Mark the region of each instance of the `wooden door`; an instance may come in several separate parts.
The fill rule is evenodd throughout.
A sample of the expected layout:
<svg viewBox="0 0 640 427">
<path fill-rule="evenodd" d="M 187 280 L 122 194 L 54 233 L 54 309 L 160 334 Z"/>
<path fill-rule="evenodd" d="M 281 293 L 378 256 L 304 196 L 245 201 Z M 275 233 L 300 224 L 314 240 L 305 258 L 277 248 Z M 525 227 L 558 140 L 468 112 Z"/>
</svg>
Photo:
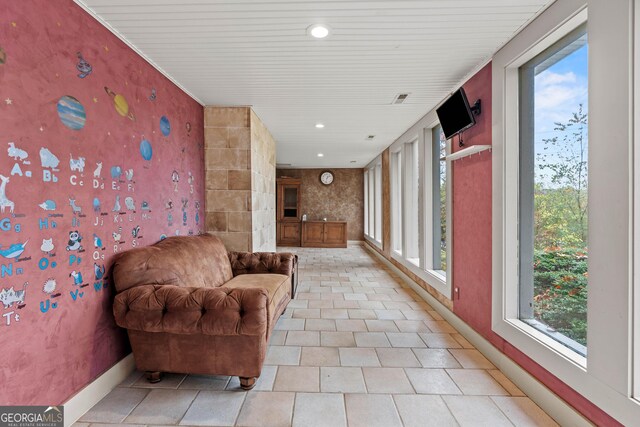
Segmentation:
<svg viewBox="0 0 640 427">
<path fill-rule="evenodd" d="M 296 222 L 279 222 L 279 233 L 278 244 L 287 245 L 294 245 L 296 246 L 300 244 L 300 223 Z"/>
<path fill-rule="evenodd" d="M 346 231 L 346 223 L 324 223 L 324 243 L 328 245 L 346 245 L 347 240 Z"/>
<path fill-rule="evenodd" d="M 320 222 L 303 222 L 303 245 L 310 245 L 321 244 L 323 243 L 324 229 L 324 224 Z"/>
</svg>

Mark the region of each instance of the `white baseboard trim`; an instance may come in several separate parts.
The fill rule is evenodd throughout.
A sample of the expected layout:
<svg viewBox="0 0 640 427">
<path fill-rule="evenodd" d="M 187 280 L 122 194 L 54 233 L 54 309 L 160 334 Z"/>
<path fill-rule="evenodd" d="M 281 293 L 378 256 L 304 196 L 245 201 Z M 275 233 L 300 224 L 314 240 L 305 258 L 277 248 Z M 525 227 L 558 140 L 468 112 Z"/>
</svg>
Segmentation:
<svg viewBox="0 0 640 427">
<path fill-rule="evenodd" d="M 470 342 L 517 386 L 533 401 L 545 411 L 552 418 L 561 425 L 574 426 L 593 426 L 590 422 L 577 411 L 511 359 L 504 354 L 452 312 L 395 266 L 391 262 L 366 244 L 365 247 L 400 277 L 461 334 Z"/>
<path fill-rule="evenodd" d="M 65 427 L 69 427 L 118 385 L 128 377 L 135 369 L 135 364 L 132 352 L 131 353 L 116 364 L 85 387 L 64 403 L 64 415 Z"/>
</svg>

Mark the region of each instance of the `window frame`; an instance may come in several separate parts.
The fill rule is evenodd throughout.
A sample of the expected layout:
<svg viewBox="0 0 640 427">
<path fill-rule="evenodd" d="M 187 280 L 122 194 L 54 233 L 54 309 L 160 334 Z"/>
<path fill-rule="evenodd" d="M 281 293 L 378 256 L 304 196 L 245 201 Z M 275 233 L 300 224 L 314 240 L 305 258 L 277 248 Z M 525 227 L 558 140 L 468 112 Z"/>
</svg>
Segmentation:
<svg viewBox="0 0 640 427">
<path fill-rule="evenodd" d="M 402 172 L 403 156 L 401 147 L 398 149 L 390 151 L 390 209 L 391 231 L 391 252 L 393 256 L 402 259 L 404 246 L 403 204 L 403 183 Z"/>
<path fill-rule="evenodd" d="M 405 260 L 417 267 L 422 266 L 424 257 L 421 254 L 420 243 L 422 234 L 420 228 L 420 182 L 422 170 L 425 168 L 420 168 L 420 142 L 417 135 L 413 140 L 402 144 L 402 168 L 401 172 L 402 179 L 401 204 L 402 226 L 402 253 Z M 413 236 L 417 236 L 414 241 Z M 414 258 L 417 262 L 412 261 Z"/>
<path fill-rule="evenodd" d="M 533 103 L 524 103 L 522 99 L 535 97 L 535 76 L 534 71 L 536 67 L 561 52 L 584 36 L 587 30 L 585 22 L 572 30 L 523 64 L 518 67 L 519 122 L 518 127 L 519 154 L 518 175 L 518 210 L 519 214 L 518 221 L 519 250 L 518 259 L 533 260 L 534 255 L 535 205 L 534 187 L 531 183 L 535 184 L 535 140 L 534 136 L 535 126 L 535 111 Z M 571 350 L 581 355 L 584 359 L 578 359 L 581 364 L 586 365 L 586 347 L 559 332 L 545 332 L 547 325 L 536 319 L 533 314 L 534 282 L 534 271 L 533 264 L 529 262 L 518 262 L 518 274 L 519 318 L 526 323 L 549 337 L 556 336 L 555 340 Z M 530 318 L 526 320 L 521 319 L 528 314 Z M 567 56 L 573 53 L 568 51 Z M 527 286 L 522 286 L 525 281 Z"/>
<path fill-rule="evenodd" d="M 363 215 L 364 219 L 364 235 L 371 237 L 369 226 L 370 226 L 369 221 L 369 192 L 368 188 L 369 184 L 368 180 L 369 170 L 365 168 L 363 173 L 363 177 L 364 209 Z"/>
<path fill-rule="evenodd" d="M 492 330 L 519 352 L 623 424 L 634 424 L 640 416 L 640 402 L 632 399 L 631 324 L 632 243 L 629 237 L 632 233 L 632 108 L 632 93 L 633 1 L 607 2 L 589 2 L 589 19 L 587 23 L 587 0 L 557 0 L 502 48 L 493 58 L 492 101 L 493 166 L 492 269 Z M 589 196 L 590 202 L 589 235 L 588 361 L 574 357 L 575 353 L 535 330 L 517 319 L 517 267 L 510 257 L 517 252 L 517 181 L 518 137 L 518 77 L 517 68 L 586 21 L 589 40 L 589 160 Z M 609 209 L 614 204 L 619 209 Z"/>
<path fill-rule="evenodd" d="M 364 183 L 363 188 L 365 192 L 364 201 L 364 213 L 365 219 L 364 238 L 368 241 L 382 249 L 382 188 L 381 157 L 379 156 L 363 169 L 363 179 Z"/>
<path fill-rule="evenodd" d="M 374 239 L 381 247 L 382 243 L 382 166 L 379 160 L 374 167 L 374 234 Z"/>
</svg>

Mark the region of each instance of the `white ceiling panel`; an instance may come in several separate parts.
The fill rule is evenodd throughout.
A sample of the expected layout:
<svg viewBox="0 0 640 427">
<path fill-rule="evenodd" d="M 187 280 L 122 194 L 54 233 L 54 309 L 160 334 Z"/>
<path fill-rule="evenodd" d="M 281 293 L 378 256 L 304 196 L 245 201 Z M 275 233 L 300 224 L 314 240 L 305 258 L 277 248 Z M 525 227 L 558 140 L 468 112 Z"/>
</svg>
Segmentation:
<svg viewBox="0 0 640 427">
<path fill-rule="evenodd" d="M 295 167 L 362 167 L 451 92 L 461 81 L 553 0 L 237 0 L 75 0 L 136 49 L 158 68 L 206 105 L 251 105 L 277 139 L 277 162 Z M 318 40 L 307 36 L 307 28 L 315 24 L 329 25 L 332 33 L 326 39 Z M 411 93 L 403 105 L 392 106 L 391 102 L 398 93 Z M 319 121 L 326 126 L 322 130 L 314 127 Z M 366 140 L 367 135 L 375 135 L 374 140 Z"/>
</svg>

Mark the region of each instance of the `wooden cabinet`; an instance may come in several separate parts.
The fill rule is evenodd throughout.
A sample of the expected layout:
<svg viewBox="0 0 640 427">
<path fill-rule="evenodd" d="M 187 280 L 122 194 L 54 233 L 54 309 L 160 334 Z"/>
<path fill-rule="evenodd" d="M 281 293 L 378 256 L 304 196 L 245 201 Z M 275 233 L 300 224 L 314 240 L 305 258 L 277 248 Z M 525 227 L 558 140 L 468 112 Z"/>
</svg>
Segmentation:
<svg viewBox="0 0 640 427">
<path fill-rule="evenodd" d="M 347 223 L 343 221 L 303 221 L 302 226 L 301 247 L 315 247 L 334 248 L 338 247 L 347 248 Z"/>
<path fill-rule="evenodd" d="M 276 192 L 276 216 L 277 245 L 288 246 L 299 246 L 301 234 L 300 221 L 301 217 L 300 206 L 300 194 L 301 180 L 292 178 L 278 178 Z"/>
</svg>

